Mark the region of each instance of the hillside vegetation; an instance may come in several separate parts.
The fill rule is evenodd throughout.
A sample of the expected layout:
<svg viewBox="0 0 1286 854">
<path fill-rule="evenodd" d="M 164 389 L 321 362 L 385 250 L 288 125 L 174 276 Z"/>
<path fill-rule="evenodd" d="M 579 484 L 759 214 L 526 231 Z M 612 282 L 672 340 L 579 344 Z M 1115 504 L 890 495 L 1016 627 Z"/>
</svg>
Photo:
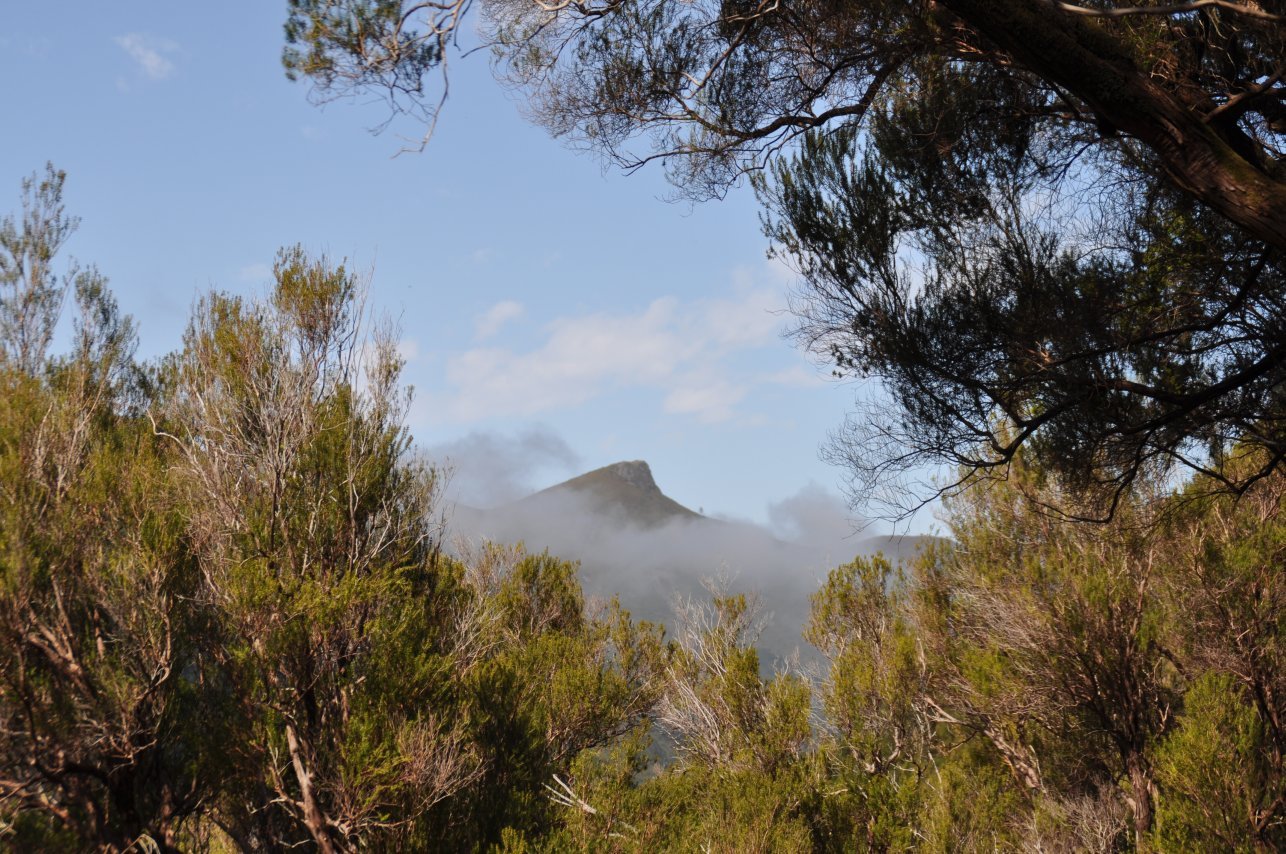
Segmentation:
<svg viewBox="0 0 1286 854">
<path fill-rule="evenodd" d="M 386 328 L 362 316 L 359 283 L 345 268 L 289 248 L 279 255 L 272 292 L 252 300 L 212 292 L 196 302 L 180 350 L 152 364 L 134 359 L 134 329 L 93 269 L 55 274 L 57 251 L 75 224 L 61 209 L 62 176 L 52 171 L 28 183 L 21 216 L 0 227 L 0 844 L 17 851 L 235 850 L 688 851 L 1272 851 L 1286 846 L 1286 544 L 1286 479 L 1264 476 L 1239 501 L 1193 484 L 1131 491 L 1107 525 L 1071 525 L 1041 511 L 1041 502 L 1067 504 L 1055 477 L 1019 464 L 1008 481 L 981 482 L 948 505 L 949 536 L 905 566 L 866 556 L 835 568 L 815 598 L 806 636 L 828 661 L 819 674 L 761 668 L 753 593 L 718 589 L 681 607 L 671 627 L 636 622 L 616 604 L 587 610 L 574 563 L 498 544 L 448 557 L 435 507 L 438 474 L 411 455 L 396 350 Z M 73 305 L 74 332 L 60 353 L 50 345 L 63 302 Z M 657 763 L 648 744 L 660 732 L 676 747 L 673 761 Z"/>
</svg>

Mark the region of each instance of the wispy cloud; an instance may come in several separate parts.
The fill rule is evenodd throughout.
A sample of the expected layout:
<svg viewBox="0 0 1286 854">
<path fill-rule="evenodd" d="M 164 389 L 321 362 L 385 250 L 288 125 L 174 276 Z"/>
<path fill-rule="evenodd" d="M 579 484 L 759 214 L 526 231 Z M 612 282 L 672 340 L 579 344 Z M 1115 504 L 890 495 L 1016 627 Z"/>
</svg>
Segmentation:
<svg viewBox="0 0 1286 854">
<path fill-rule="evenodd" d="M 413 338 L 401 338 L 396 345 L 396 350 L 398 355 L 405 363 L 409 364 L 418 361 L 421 356 L 421 350 L 418 341 Z"/>
<path fill-rule="evenodd" d="M 272 266 L 266 263 L 260 262 L 243 265 L 237 272 L 237 278 L 242 282 L 257 284 L 262 284 L 272 277 Z"/>
<path fill-rule="evenodd" d="M 827 380 L 818 368 L 808 368 L 800 366 L 796 366 L 766 374 L 761 378 L 764 382 L 773 384 L 799 388 L 814 388 L 823 386 L 827 384 Z"/>
<path fill-rule="evenodd" d="M 537 474 L 552 472 L 562 476 L 574 474 L 581 463 L 581 458 L 562 437 L 546 426 L 534 426 L 520 433 L 510 434 L 476 431 L 457 439 L 429 447 L 426 452 L 432 462 L 446 467 L 451 473 L 447 488 L 448 499 L 479 507 L 490 507 L 514 500 L 535 491 L 533 481 Z"/>
<path fill-rule="evenodd" d="M 475 337 L 479 340 L 484 340 L 494 337 L 507 323 L 522 316 L 525 311 L 523 306 L 515 301 L 507 300 L 496 304 L 475 319 Z"/>
<path fill-rule="evenodd" d="M 522 416 L 578 405 L 608 391 L 621 388 L 649 388 L 665 392 L 664 409 L 669 413 L 692 415 L 704 421 L 720 421 L 734 417 L 734 405 L 746 395 L 747 385 L 733 377 L 727 361 L 732 354 L 775 342 L 780 330 L 777 290 L 738 288 L 732 298 L 686 301 L 673 297 L 659 298 L 637 313 L 596 313 L 558 318 L 546 326 L 544 341 L 528 351 L 496 346 L 473 348 L 448 359 L 446 381 L 454 388 L 443 410 L 453 420 L 467 422 L 487 417 Z M 479 319 L 480 338 L 515 311 L 500 304 Z"/>
<path fill-rule="evenodd" d="M 694 374 L 680 378 L 680 384 L 666 396 L 663 405 L 664 411 L 673 414 L 692 414 L 704 423 L 713 423 L 730 420 L 735 414 L 734 406 L 743 399 L 749 390 L 746 385 L 734 383 L 723 377 Z"/>
<path fill-rule="evenodd" d="M 816 482 L 810 482 L 795 494 L 768 506 L 769 528 L 775 536 L 784 540 L 806 543 L 829 552 L 833 559 L 844 559 L 845 554 L 851 554 L 856 536 L 869 522 L 856 516 L 846 502 L 840 497 Z"/>
<path fill-rule="evenodd" d="M 169 76 L 174 70 L 174 63 L 166 56 L 178 53 L 179 45 L 173 40 L 145 35 L 140 33 L 130 33 L 114 38 L 115 43 L 129 55 L 148 78 L 155 80 L 161 80 Z"/>
</svg>

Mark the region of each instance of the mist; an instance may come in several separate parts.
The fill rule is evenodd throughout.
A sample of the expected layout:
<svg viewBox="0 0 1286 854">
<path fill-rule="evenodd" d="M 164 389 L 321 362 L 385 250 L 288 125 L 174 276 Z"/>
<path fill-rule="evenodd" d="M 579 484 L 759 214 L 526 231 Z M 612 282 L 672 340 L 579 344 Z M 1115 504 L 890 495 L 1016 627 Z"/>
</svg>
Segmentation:
<svg viewBox="0 0 1286 854">
<path fill-rule="evenodd" d="M 431 446 L 425 449 L 426 455 L 449 473 L 444 496 L 447 502 L 487 508 L 514 501 L 534 491 L 531 484 L 537 475 L 568 475 L 576 473 L 581 464 L 581 458 L 562 437 L 548 428 L 538 426 L 513 435 L 476 431 L 456 440 Z"/>
<path fill-rule="evenodd" d="M 862 537 L 873 535 L 869 520 L 856 517 L 843 499 L 816 482 L 810 482 L 794 495 L 768 505 L 768 529 L 778 539 L 825 551 L 834 558 L 840 558 L 853 550 Z"/>
<path fill-rule="evenodd" d="M 608 509 L 591 493 L 555 489 L 525 501 L 485 511 L 459 504 L 450 511 L 449 529 L 460 547 L 484 540 L 510 544 L 523 543 L 529 552 L 544 552 L 581 562 L 581 580 L 587 596 L 604 600 L 616 596 L 635 618 L 673 625 L 675 597 L 707 597 L 702 579 L 725 578 L 730 592 L 756 595 L 767 622 L 759 645 L 767 665 L 798 652 L 803 660 L 817 655 L 801 638 L 810 612 L 810 598 L 833 568 L 857 555 L 910 549 L 915 545 L 881 538 L 855 539 L 842 501 L 814 484 L 769 508 L 773 531 L 751 523 L 702 517 L 676 518 L 658 526 L 644 526 Z M 773 536 L 774 531 L 793 538 L 789 541 Z"/>
</svg>

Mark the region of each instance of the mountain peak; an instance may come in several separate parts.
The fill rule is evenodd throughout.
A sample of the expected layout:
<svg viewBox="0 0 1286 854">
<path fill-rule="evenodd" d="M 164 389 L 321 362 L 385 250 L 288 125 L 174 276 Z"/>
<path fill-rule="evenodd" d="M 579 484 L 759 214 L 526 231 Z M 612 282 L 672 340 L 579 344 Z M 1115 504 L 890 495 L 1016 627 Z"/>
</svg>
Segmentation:
<svg viewBox="0 0 1286 854">
<path fill-rule="evenodd" d="M 648 463 L 641 460 L 623 461 L 611 464 L 600 469 L 603 474 L 613 475 L 645 491 L 660 493 L 660 489 L 655 482 Z"/>
<path fill-rule="evenodd" d="M 703 517 L 666 496 L 657 485 L 647 462 L 640 460 L 618 462 L 589 472 L 541 491 L 516 503 L 516 507 L 531 507 L 558 495 L 572 493 L 577 494 L 588 512 L 615 518 L 619 521 L 641 527 L 655 527 L 674 520 L 697 520 Z"/>
</svg>

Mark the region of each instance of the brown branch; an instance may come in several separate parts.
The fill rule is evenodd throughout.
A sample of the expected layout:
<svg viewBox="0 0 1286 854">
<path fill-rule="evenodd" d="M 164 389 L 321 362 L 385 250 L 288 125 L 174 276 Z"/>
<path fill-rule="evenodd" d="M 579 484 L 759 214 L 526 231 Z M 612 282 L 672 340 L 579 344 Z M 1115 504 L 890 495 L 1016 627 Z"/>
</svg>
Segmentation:
<svg viewBox="0 0 1286 854">
<path fill-rule="evenodd" d="M 1272 22 L 1282 22 L 1286 19 L 1282 16 L 1267 12 L 1257 6 L 1248 6 L 1224 0 L 1193 0 L 1189 2 L 1162 6 L 1139 6 L 1102 9 L 1088 7 L 1062 2 L 1057 2 L 1052 4 L 1061 11 L 1080 16 L 1104 18 L 1121 18 L 1131 16 L 1153 15 L 1168 16 L 1187 13 L 1205 8 L 1217 8 L 1236 14 Z"/>
<path fill-rule="evenodd" d="M 293 769 L 300 789 L 303 804 L 305 824 L 323 854 L 335 854 L 336 850 L 327 827 L 328 821 L 317 800 L 311 784 L 311 776 L 304 764 L 299 741 L 293 723 L 287 723 L 285 731 Z"/>
<path fill-rule="evenodd" d="M 1028 0 L 940 0 L 943 7 L 974 27 L 983 36 L 1013 56 L 1018 63 L 1055 85 L 1063 86 L 1118 132 L 1133 137 L 1153 151 L 1167 178 L 1175 187 L 1212 208 L 1256 237 L 1278 248 L 1286 248 L 1286 183 L 1265 172 L 1240 154 L 1196 113 L 1132 64 L 1125 47 L 1114 36 L 1073 16 L 1054 21 L 1040 11 L 1049 0 L 1037 4 Z"/>
</svg>

